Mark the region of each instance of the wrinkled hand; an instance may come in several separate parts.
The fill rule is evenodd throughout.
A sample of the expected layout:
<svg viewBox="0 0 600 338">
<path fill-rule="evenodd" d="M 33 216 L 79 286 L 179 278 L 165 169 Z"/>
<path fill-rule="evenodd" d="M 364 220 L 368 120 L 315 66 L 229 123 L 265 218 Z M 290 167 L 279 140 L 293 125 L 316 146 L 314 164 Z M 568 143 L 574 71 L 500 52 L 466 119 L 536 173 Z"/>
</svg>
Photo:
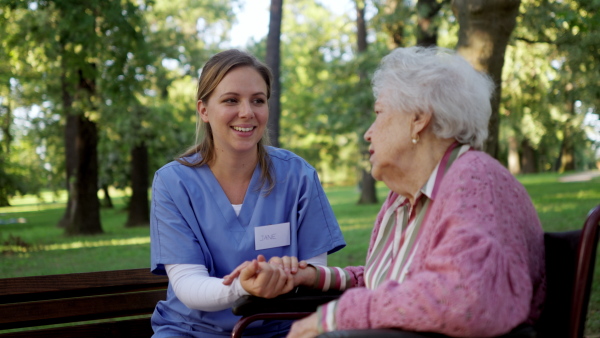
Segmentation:
<svg viewBox="0 0 600 338">
<path fill-rule="evenodd" d="M 310 266 L 306 265 L 308 266 L 302 268 L 298 270 L 298 272 L 292 275 L 294 279 L 294 286 L 302 286 L 313 287 L 316 281 L 317 276 L 316 272 L 316 268 L 314 266 Z"/>
<path fill-rule="evenodd" d="M 226 285 L 230 285 L 233 283 L 234 279 L 238 277 L 239 276 L 241 271 L 250 264 L 253 263 L 250 261 L 245 261 L 237 267 L 229 274 L 223 277 L 223 284 Z M 259 262 L 266 262 L 266 258 L 262 255 L 258 255 L 256 260 Z"/>
<path fill-rule="evenodd" d="M 291 291 L 294 287 L 294 280 L 291 273 L 287 273 L 280 267 L 264 262 L 259 262 L 258 260 L 254 260 L 241 270 L 239 275 L 241 286 L 249 293 L 254 296 L 266 298 L 273 298 L 277 296 Z"/>
<path fill-rule="evenodd" d="M 273 257 L 269 260 L 269 264 L 277 266 L 281 268 L 286 272 L 290 272 L 291 274 L 295 274 L 298 272 L 298 268 L 303 269 L 307 267 L 308 265 L 306 261 L 298 261 L 297 257 L 284 256 L 282 257 Z"/>
<path fill-rule="evenodd" d="M 294 322 L 286 338 L 309 338 L 315 337 L 319 334 L 317 326 L 318 324 L 318 317 L 316 313 L 314 313 L 300 320 Z"/>
</svg>

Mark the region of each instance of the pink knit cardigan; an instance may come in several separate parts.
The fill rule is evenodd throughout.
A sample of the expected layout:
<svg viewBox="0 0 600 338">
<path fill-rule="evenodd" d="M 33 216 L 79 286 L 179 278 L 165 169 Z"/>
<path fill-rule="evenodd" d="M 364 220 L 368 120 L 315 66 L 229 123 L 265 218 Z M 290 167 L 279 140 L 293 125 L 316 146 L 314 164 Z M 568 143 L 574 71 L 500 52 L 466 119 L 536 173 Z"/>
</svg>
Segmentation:
<svg viewBox="0 0 600 338">
<path fill-rule="evenodd" d="M 388 280 L 374 290 L 365 289 L 362 275 L 364 267 L 346 267 L 357 287 L 347 290 L 339 300 L 335 319 L 338 330 L 365 328 L 394 327 L 415 331 L 436 332 L 459 337 L 488 337 L 503 334 L 522 323 L 532 323 L 538 318 L 545 295 L 545 277 L 543 231 L 535 209 L 524 187 L 498 162 L 483 152 L 469 151 L 456 160 L 444 177 L 427 216 L 422 225 L 418 247 L 406 278 L 402 284 Z M 383 215 L 397 196 L 392 192 L 384 203 L 375 223 L 369 252 L 377 235 Z"/>
</svg>

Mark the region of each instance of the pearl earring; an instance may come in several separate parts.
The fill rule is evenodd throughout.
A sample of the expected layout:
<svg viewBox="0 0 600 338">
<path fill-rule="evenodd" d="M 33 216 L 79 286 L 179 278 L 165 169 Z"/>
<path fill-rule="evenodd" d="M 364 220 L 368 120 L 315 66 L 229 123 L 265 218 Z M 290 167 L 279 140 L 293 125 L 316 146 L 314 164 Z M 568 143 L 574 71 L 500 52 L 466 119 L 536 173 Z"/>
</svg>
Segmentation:
<svg viewBox="0 0 600 338">
<path fill-rule="evenodd" d="M 412 138 L 412 143 L 416 145 L 419 142 L 420 138 L 418 134 L 416 134 L 416 136 Z"/>
</svg>

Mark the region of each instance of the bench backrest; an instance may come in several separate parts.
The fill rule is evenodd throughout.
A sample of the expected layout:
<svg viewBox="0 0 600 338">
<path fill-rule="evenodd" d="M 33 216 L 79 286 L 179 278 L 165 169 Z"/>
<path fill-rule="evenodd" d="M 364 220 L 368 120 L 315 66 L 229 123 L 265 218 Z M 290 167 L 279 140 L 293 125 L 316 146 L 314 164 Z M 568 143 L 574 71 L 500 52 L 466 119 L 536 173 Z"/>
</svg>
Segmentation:
<svg viewBox="0 0 600 338">
<path fill-rule="evenodd" d="M 127 337 L 144 336 L 148 337 L 152 332 L 148 318 L 153 311 L 158 301 L 165 299 L 168 280 L 166 276 L 155 276 L 147 269 L 139 269 L 26 277 L 0 279 L 0 330 L 19 328 L 27 328 L 45 325 L 71 323 L 94 320 L 109 319 L 127 320 L 127 322 L 84 324 L 76 327 L 45 329 L 41 331 L 6 334 L 0 333 L 0 337 L 34 336 L 34 333 L 42 336 L 49 331 L 54 332 L 53 336 L 84 336 L 91 337 L 96 336 Z M 118 334 L 120 330 L 143 330 L 138 333 Z M 66 335 L 68 333 L 80 332 L 76 335 Z M 59 334 L 56 330 L 66 331 Z"/>
<path fill-rule="evenodd" d="M 582 229 L 573 231 L 549 233 L 545 234 L 546 265 L 547 285 L 547 294 L 543 312 L 537 325 L 538 337 L 556 337 L 579 338 L 584 337 L 585 323 L 594 273 L 596 255 L 599 236 L 600 216 L 600 205 L 590 211 Z"/>
</svg>

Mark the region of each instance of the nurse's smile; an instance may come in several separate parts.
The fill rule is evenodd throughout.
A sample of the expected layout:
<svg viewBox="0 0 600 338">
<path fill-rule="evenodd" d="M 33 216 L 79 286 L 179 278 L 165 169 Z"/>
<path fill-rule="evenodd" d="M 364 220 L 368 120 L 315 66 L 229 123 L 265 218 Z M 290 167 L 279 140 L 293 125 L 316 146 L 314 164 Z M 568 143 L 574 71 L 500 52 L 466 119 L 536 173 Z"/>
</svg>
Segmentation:
<svg viewBox="0 0 600 338">
<path fill-rule="evenodd" d="M 253 127 L 246 128 L 240 127 L 231 127 L 237 131 L 244 132 L 248 132 L 253 130 L 255 128 Z"/>
<path fill-rule="evenodd" d="M 251 136 L 256 128 L 256 126 L 232 126 L 231 128 L 240 136 L 244 137 Z"/>
</svg>

